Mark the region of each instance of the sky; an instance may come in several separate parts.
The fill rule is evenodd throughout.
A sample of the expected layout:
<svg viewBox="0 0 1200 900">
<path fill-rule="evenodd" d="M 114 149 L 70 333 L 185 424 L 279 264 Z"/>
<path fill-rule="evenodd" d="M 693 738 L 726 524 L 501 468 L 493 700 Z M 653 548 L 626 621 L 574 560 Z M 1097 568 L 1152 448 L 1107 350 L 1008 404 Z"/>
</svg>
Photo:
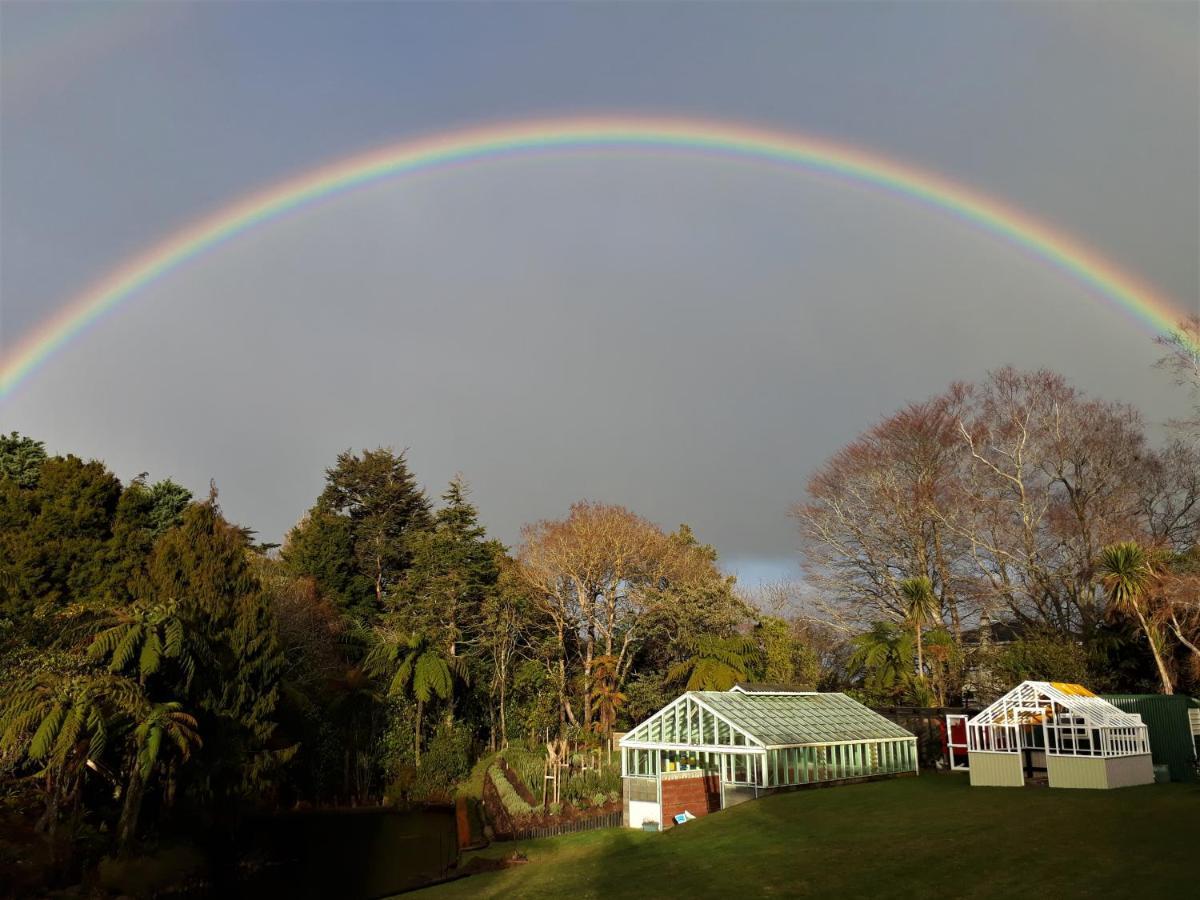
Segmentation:
<svg viewBox="0 0 1200 900">
<path fill-rule="evenodd" d="M 42 438 L 50 450 L 104 459 L 119 476 L 172 477 L 201 494 L 214 479 L 227 515 L 277 542 L 311 504 L 336 453 L 349 447 L 402 447 L 431 495 L 461 471 L 490 531 L 515 545 L 523 523 L 562 516 L 578 498 L 624 504 L 668 528 L 687 521 L 747 583 L 795 575 L 797 533 L 787 514 L 816 466 L 897 407 L 1004 365 L 1056 368 L 1089 393 L 1135 404 L 1153 426 L 1183 411 L 1184 399 L 1154 367 L 1153 336 L 1069 277 L 990 235 L 897 197 L 796 170 L 736 161 L 629 150 L 510 158 L 397 178 L 317 205 L 259 228 L 161 279 L 59 352 L 0 405 L 0 427 Z M 1200 309 L 1200 8 L 1196 3 L 126 3 L 4 2 L 0 6 L 0 354 L 109 271 L 178 228 L 254 190 L 356 152 L 449 129 L 552 116 L 628 114 L 716 119 L 822 137 L 924 168 L 994 196 L 1072 235 L 1175 301 L 1181 314 Z"/>
</svg>

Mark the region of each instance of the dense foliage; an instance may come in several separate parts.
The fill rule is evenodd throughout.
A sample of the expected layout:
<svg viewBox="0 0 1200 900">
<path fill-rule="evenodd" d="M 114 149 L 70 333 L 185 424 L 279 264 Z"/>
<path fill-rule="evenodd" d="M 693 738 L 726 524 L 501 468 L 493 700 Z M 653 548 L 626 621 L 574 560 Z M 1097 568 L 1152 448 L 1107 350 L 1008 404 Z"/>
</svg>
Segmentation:
<svg viewBox="0 0 1200 900">
<path fill-rule="evenodd" d="M 277 553 L 253 541 L 253 532 L 225 520 L 214 492 L 198 501 L 172 481 L 122 483 L 100 462 L 50 454 L 36 441 L 14 433 L 0 440 L 0 663 L 8 690 L 0 707 L 0 763 L 8 792 L 65 855 L 79 833 L 112 835 L 113 850 L 128 851 L 149 833 L 204 827 L 256 809 L 450 798 L 482 753 L 512 745 L 512 758 L 542 796 L 547 741 L 575 748 L 600 746 L 615 728 L 644 713 L 683 688 L 693 649 L 728 642 L 748 648 L 737 677 L 787 673 L 807 652 L 789 623 L 754 613 L 686 525 L 672 534 L 620 507 L 581 502 L 563 520 L 530 526 L 515 554 L 487 536 L 461 478 L 431 503 L 400 454 L 385 449 L 342 453 L 328 471 L 325 488 Z M 586 808 L 616 790 L 613 774 L 577 772 L 564 757 L 559 801 Z"/>
</svg>

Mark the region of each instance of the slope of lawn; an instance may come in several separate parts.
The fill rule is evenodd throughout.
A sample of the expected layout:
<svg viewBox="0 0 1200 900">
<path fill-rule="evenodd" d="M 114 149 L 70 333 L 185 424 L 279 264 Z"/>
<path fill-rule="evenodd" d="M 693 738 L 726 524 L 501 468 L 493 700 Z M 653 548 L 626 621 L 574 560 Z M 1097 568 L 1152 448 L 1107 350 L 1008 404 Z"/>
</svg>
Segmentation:
<svg viewBox="0 0 1200 900">
<path fill-rule="evenodd" d="M 1200 849 L 1200 785 L 1153 785 L 1110 791 L 970 788 L 965 775 L 930 776 L 784 794 L 753 801 L 658 835 L 619 828 L 527 842 L 494 845 L 478 855 L 500 858 L 519 850 L 528 856 L 528 864 L 466 878 L 419 892 L 433 897 L 526 897 L 722 896 L 737 897 L 815 895 L 865 897 L 1045 897 L 1089 895 L 1113 897 L 1189 896 L 1195 888 L 1195 858 Z"/>
</svg>

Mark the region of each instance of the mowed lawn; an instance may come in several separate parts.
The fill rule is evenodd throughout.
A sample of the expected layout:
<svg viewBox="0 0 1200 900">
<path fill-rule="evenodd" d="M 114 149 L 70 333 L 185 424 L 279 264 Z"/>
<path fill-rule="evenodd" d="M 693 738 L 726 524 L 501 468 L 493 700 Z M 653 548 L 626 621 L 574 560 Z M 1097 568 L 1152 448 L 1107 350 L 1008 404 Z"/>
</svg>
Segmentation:
<svg viewBox="0 0 1200 900">
<path fill-rule="evenodd" d="M 519 843 L 493 845 L 477 855 L 500 858 L 518 849 L 528 855 L 529 864 L 466 878 L 419 892 L 428 897 L 529 897 L 584 898 L 692 896 L 989 897 L 1195 897 L 1200 836 L 1200 785 L 1153 785 L 1109 791 L 970 788 L 966 776 L 929 774 L 922 777 L 799 792 L 760 799 L 657 835 L 619 828 Z"/>
</svg>

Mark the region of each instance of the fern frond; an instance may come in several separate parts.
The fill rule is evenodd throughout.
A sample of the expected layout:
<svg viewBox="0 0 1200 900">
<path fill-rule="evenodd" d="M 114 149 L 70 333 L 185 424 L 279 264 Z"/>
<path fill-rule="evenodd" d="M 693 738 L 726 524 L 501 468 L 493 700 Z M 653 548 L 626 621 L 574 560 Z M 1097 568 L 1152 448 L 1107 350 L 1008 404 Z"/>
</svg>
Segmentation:
<svg viewBox="0 0 1200 900">
<path fill-rule="evenodd" d="M 109 667 L 110 671 L 116 673 L 124 670 L 133 657 L 141 636 L 141 626 L 131 626 L 114 649 Z"/>
<path fill-rule="evenodd" d="M 27 752 L 28 757 L 34 761 L 41 761 L 49 755 L 55 739 L 66 716 L 66 708 L 57 705 L 45 716 L 30 742 Z"/>
<path fill-rule="evenodd" d="M 154 674 L 159 670 L 162 656 L 162 645 L 156 632 L 151 631 L 147 636 L 142 648 L 138 666 L 140 674 L 144 678 Z"/>
</svg>

